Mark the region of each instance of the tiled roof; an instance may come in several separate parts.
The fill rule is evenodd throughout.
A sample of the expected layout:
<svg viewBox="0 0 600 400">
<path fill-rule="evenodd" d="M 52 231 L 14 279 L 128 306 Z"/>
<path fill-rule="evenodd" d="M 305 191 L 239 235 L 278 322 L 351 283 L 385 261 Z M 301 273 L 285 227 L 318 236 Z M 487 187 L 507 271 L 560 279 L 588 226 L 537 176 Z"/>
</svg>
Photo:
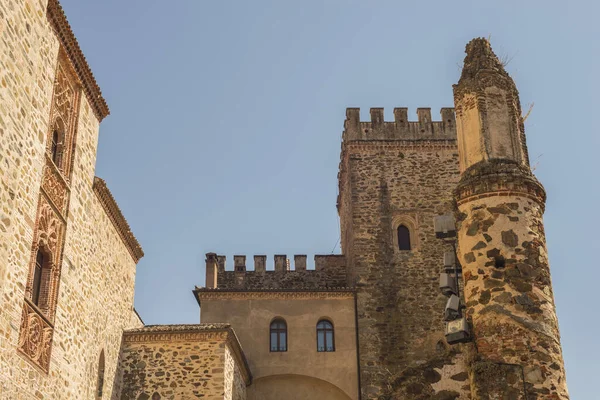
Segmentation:
<svg viewBox="0 0 600 400">
<path fill-rule="evenodd" d="M 107 104 L 96 81 L 84 55 L 68 22 L 63 9 L 58 0 L 48 0 L 47 15 L 49 20 L 68 56 L 83 86 L 83 89 L 99 121 L 102 121 L 110 112 Z"/>
</svg>

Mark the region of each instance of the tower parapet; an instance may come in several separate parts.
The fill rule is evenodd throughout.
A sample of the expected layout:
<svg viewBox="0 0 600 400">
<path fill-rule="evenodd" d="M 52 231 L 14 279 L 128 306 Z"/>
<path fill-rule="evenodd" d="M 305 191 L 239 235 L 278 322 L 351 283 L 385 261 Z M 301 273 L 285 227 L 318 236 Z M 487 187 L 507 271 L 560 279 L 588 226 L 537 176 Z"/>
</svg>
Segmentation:
<svg viewBox="0 0 600 400">
<path fill-rule="evenodd" d="M 227 289 L 239 290 L 282 289 L 288 290 L 315 289 L 326 289 L 346 286 L 346 278 L 345 257 L 341 255 L 314 255 L 314 269 L 307 269 L 306 255 L 294 255 L 293 269 L 292 264 L 286 255 L 274 255 L 274 269 L 266 270 L 266 255 L 254 255 L 254 270 L 248 270 L 246 263 L 247 257 L 243 255 L 234 255 L 234 270 L 226 270 L 226 256 L 213 253 L 206 253 L 206 288 L 229 290 Z"/>
<path fill-rule="evenodd" d="M 407 140 L 428 140 L 437 139 L 452 140 L 456 139 L 456 122 L 453 108 L 442 108 L 440 112 L 442 120 L 438 121 L 432 121 L 431 108 L 417 108 L 418 121 L 408 121 L 408 108 L 394 108 L 394 121 L 384 121 L 384 108 L 370 108 L 371 121 L 360 122 L 360 108 L 347 108 L 343 136 L 343 142 L 360 140 L 365 141 L 376 140 L 380 141 Z"/>
</svg>

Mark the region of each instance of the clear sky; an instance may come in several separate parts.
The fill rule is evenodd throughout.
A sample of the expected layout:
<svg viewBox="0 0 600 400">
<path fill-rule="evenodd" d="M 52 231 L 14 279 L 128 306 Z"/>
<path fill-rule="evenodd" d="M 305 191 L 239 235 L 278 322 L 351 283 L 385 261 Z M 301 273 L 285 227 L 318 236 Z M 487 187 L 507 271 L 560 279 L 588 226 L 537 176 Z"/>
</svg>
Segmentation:
<svg viewBox="0 0 600 400">
<path fill-rule="evenodd" d="M 204 283 L 204 254 L 211 251 L 226 255 L 231 269 L 233 254 L 267 254 L 271 266 L 274 254 L 321 254 L 338 253 L 339 226 L 335 207 L 340 143 L 346 107 L 361 107 L 362 120 L 368 120 L 369 107 L 385 107 L 386 120 L 392 120 L 392 107 L 408 107 L 411 119 L 416 120 L 415 107 L 430 107 L 437 120 L 440 107 L 453 106 L 451 85 L 458 80 L 465 44 L 475 36 L 490 36 L 495 53 L 510 60 L 507 68 L 519 87 L 523 108 L 536 103 L 525 125 L 531 161 L 548 194 L 545 224 L 569 387 L 573 399 L 597 399 L 599 350 L 600 218 L 598 100 L 600 61 L 600 3 L 593 1 L 362 1 L 324 0 L 320 1 L 62 0 L 64 9 L 112 112 L 101 125 L 96 174 L 107 182 L 146 253 L 138 268 L 135 304 L 146 323 L 197 323 L 200 313 L 191 289 Z"/>
</svg>

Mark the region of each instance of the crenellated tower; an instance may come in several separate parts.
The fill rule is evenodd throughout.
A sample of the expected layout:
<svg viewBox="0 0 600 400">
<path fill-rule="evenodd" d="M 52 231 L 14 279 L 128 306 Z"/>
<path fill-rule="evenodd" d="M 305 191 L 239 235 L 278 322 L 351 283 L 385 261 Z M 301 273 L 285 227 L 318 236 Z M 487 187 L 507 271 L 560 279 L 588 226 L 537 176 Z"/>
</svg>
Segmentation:
<svg viewBox="0 0 600 400">
<path fill-rule="evenodd" d="M 515 84 L 493 52 L 487 40 L 479 38 L 467 44 L 462 76 L 454 88 L 459 157 L 461 177 L 454 194 L 457 206 L 458 254 L 463 270 L 466 313 L 473 329 L 476 353 L 470 369 L 472 398 L 551 399 L 568 399 L 558 325 L 553 296 L 542 216 L 544 211 L 546 195 L 544 189 L 532 173 L 529 164 L 519 97 Z"/>
<path fill-rule="evenodd" d="M 355 288 L 358 331 L 358 350 L 362 399 L 423 398 L 467 398 L 466 366 L 459 346 L 449 347 L 444 338 L 443 310 L 446 299 L 438 290 L 438 281 L 445 250 L 444 245 L 434 236 L 434 217 L 453 212 L 453 190 L 459 181 L 459 174 L 455 116 L 453 108 L 441 108 L 440 120 L 433 121 L 430 108 L 417 108 L 417 121 L 409 121 L 407 108 L 394 108 L 394 121 L 385 121 L 383 108 L 371 108 L 369 121 L 360 121 L 358 108 L 350 108 L 346 111 L 339 174 L 338 212 L 341 224 L 341 248 L 346 261 L 348 286 Z M 455 375 L 456 380 L 440 378 Z"/>
</svg>

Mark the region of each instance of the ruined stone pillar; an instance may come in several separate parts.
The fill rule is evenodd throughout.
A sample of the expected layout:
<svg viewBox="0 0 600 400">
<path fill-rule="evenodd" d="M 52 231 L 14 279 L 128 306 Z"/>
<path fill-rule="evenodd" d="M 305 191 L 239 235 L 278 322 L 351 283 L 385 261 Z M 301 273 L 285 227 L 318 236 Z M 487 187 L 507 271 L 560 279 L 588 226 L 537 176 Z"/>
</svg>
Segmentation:
<svg viewBox="0 0 600 400">
<path fill-rule="evenodd" d="M 564 368 L 550 275 L 542 217 L 545 205 L 545 190 L 530 170 L 518 92 L 514 83 L 485 39 L 475 39 L 467 45 L 462 75 L 454 90 L 461 178 L 456 190 L 459 256 L 463 269 L 466 314 L 472 326 L 476 352 L 470 367 L 471 388 L 474 399 L 568 399 Z"/>
</svg>

